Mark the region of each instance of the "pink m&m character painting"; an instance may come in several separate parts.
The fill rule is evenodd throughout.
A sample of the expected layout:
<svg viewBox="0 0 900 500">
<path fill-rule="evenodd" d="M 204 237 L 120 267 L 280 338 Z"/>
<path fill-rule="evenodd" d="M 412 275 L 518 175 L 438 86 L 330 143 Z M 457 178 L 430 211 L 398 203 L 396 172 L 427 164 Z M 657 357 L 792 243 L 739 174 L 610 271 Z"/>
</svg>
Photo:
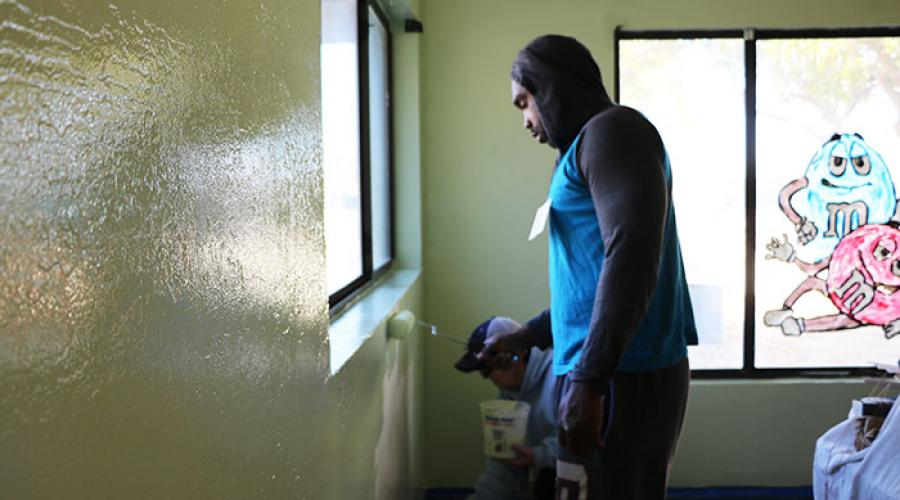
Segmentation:
<svg viewBox="0 0 900 500">
<path fill-rule="evenodd" d="M 829 331 L 853 328 L 865 325 L 877 325 L 883 327 L 886 339 L 900 334 L 900 237 L 900 232 L 896 225 L 873 224 L 861 226 L 847 235 L 838 243 L 830 257 L 819 262 L 809 263 L 797 259 L 792 245 L 785 238 L 783 242 L 773 238 L 767 247 L 770 253 L 765 258 L 794 263 L 809 276 L 786 298 L 782 309 L 767 312 L 763 317 L 765 325 L 780 327 L 785 335 L 799 335 L 808 331 Z M 794 317 L 792 308 L 799 298 L 812 291 L 824 293 L 838 309 L 838 314 L 809 318 Z M 816 275 L 827 267 L 827 278 L 821 278 Z"/>
</svg>

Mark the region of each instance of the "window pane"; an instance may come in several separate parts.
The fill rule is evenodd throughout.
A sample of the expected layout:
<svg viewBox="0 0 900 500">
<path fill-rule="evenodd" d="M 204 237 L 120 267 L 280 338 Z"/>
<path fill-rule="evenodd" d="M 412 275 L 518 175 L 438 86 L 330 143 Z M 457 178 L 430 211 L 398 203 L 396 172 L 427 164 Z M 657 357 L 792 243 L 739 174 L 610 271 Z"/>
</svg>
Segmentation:
<svg viewBox="0 0 900 500">
<path fill-rule="evenodd" d="M 390 125 L 389 114 L 390 110 L 388 50 L 388 31 L 370 6 L 369 11 L 369 103 L 372 230 L 373 268 L 377 269 L 391 260 L 390 163 Z"/>
<path fill-rule="evenodd" d="M 900 339 L 886 340 L 882 325 L 900 317 L 900 293 L 892 292 L 900 281 L 890 270 L 900 256 L 896 243 L 900 232 L 885 226 L 871 229 L 870 237 L 844 237 L 863 223 L 884 224 L 894 215 L 897 194 L 894 185 L 900 165 L 900 72 L 898 68 L 899 38 L 767 40 L 757 42 L 758 57 L 756 311 L 756 366 L 765 368 L 866 366 L 873 361 L 896 363 L 900 348 Z M 801 270 L 796 261 L 820 262 L 822 270 Z M 792 249 L 797 260 L 791 263 L 765 257 L 789 256 Z M 799 226 L 811 237 L 800 242 Z M 782 311 L 785 302 L 792 304 L 791 311 Z M 883 250 L 877 250 L 881 240 L 887 240 Z M 824 286 L 831 296 L 816 291 Z M 776 237 L 778 246 L 766 248 Z M 853 276 L 865 276 L 854 285 Z M 781 209 L 779 199 L 790 201 Z M 835 133 L 846 135 L 830 140 Z M 871 326 L 857 326 L 860 321 Z"/>
<path fill-rule="evenodd" d="M 689 349 L 692 369 L 741 368 L 743 363 L 743 333 L 745 274 L 745 140 L 743 42 L 739 40 L 694 39 L 690 40 L 624 40 L 620 42 L 621 102 L 642 111 L 658 128 L 669 152 L 673 175 L 673 196 L 686 272 L 699 331 L 700 345 Z"/>
<path fill-rule="evenodd" d="M 322 44 L 321 49 L 323 149 L 325 204 L 325 231 L 328 293 L 332 294 L 362 275 L 362 240 L 360 190 L 358 63 L 356 0 L 322 0 Z"/>
</svg>

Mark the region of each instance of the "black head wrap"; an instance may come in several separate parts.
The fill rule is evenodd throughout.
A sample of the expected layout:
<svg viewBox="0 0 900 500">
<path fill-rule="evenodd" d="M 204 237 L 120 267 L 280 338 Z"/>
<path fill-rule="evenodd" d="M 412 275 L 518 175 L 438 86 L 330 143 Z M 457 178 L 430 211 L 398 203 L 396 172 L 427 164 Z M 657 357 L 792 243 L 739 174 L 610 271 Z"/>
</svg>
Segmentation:
<svg viewBox="0 0 900 500">
<path fill-rule="evenodd" d="M 552 146 L 563 152 L 568 148 L 586 122 L 596 114 L 613 104 L 602 82 L 600 70 L 587 48 L 573 38 L 559 35 L 545 35 L 535 39 L 519 52 L 512 65 L 511 78 L 527 89 L 535 98 L 545 132 Z"/>
</svg>

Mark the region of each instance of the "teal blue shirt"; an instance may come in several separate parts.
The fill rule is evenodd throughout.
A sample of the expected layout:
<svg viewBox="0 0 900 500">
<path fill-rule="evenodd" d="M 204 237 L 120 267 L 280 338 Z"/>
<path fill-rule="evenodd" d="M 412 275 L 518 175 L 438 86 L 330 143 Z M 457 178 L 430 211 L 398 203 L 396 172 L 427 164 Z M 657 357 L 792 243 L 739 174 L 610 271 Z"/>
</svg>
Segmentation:
<svg viewBox="0 0 900 500">
<path fill-rule="evenodd" d="M 561 158 L 551 179 L 548 196 L 551 201 L 549 220 L 549 279 L 551 299 L 550 312 L 554 351 L 553 371 L 557 375 L 563 375 L 574 369 L 580 360 L 585 339 L 589 334 L 605 258 L 605 248 L 592 195 L 580 172 L 576 156 L 581 135 L 579 134 Z M 687 344 L 697 344 L 697 335 L 682 260 L 671 199 L 671 169 L 666 155 L 664 165 L 668 196 L 656 285 L 645 314 L 625 347 L 616 369 L 626 371 L 648 371 L 673 365 L 687 357 Z M 608 332 L 604 335 L 629 335 L 633 332 Z"/>
</svg>

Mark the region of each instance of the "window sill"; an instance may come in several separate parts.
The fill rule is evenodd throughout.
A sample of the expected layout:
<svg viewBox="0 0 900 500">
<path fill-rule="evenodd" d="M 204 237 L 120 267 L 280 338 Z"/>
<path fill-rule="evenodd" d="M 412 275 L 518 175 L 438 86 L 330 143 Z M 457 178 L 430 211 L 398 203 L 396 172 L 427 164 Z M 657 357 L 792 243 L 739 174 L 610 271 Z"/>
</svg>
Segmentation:
<svg viewBox="0 0 900 500">
<path fill-rule="evenodd" d="M 397 269 L 391 271 L 382 278 L 372 284 L 335 316 L 331 318 L 329 329 L 330 361 L 330 373 L 333 377 L 341 368 L 373 333 L 391 317 L 400 302 L 420 277 L 421 271 L 417 269 Z"/>
</svg>

